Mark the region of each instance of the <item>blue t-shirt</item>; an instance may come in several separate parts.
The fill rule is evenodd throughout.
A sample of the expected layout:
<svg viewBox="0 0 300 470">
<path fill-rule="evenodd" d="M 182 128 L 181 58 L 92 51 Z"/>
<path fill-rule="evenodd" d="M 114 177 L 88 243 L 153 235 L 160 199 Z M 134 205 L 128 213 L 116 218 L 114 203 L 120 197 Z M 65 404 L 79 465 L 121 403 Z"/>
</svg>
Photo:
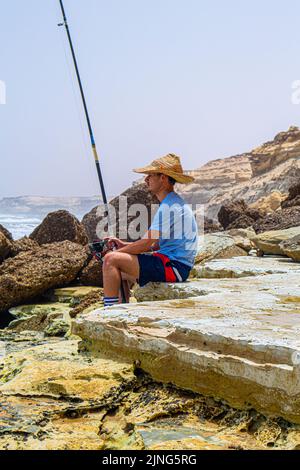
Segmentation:
<svg viewBox="0 0 300 470">
<path fill-rule="evenodd" d="M 194 265 L 195 257 L 197 253 L 198 241 L 198 230 L 196 221 L 191 208 L 176 192 L 170 192 L 162 201 L 155 215 L 149 230 L 159 231 L 159 241 L 160 249 L 157 251 L 167 256 L 172 260 L 178 261 L 191 267 Z"/>
</svg>

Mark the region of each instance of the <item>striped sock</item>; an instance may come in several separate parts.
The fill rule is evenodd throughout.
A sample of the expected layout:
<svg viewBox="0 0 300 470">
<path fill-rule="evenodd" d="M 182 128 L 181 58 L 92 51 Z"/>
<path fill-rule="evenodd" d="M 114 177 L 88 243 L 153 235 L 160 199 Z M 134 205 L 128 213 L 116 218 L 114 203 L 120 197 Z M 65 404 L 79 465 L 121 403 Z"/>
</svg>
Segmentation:
<svg viewBox="0 0 300 470">
<path fill-rule="evenodd" d="M 112 305 L 120 303 L 119 302 L 119 297 L 104 297 L 103 302 L 104 300 L 104 307 L 107 307 Z"/>
</svg>

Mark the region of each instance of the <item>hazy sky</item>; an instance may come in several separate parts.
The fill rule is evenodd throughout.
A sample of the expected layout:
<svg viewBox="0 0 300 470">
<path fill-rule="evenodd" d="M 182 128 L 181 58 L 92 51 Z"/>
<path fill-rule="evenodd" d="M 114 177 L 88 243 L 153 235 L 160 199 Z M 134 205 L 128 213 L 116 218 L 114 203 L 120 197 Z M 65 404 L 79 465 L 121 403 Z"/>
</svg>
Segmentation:
<svg viewBox="0 0 300 470">
<path fill-rule="evenodd" d="M 150 0 L 64 0 L 76 51 L 101 161 L 103 173 L 108 194 L 117 194 L 137 177 L 131 170 L 169 152 L 179 153 L 186 169 L 196 168 L 210 160 L 248 151 L 291 125 L 300 125 L 300 106 L 291 104 L 292 82 L 300 79 L 300 1 L 252 0 L 244 3 L 239 0 Z M 0 197 L 22 195 L 51 195 L 56 196 L 93 195 L 99 192 L 86 126 L 71 63 L 64 29 L 56 27 L 61 18 L 58 0 L 0 0 L 0 80 L 5 81 L 7 89 L 7 105 L 0 105 Z"/>
</svg>

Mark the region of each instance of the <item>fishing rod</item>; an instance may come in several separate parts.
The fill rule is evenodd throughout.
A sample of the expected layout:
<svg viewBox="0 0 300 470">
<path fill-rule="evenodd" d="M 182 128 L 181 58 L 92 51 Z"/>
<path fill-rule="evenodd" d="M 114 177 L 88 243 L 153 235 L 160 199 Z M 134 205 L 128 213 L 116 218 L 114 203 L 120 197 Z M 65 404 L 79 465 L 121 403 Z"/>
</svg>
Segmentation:
<svg viewBox="0 0 300 470">
<path fill-rule="evenodd" d="M 74 48 L 66 15 L 64 5 L 62 0 L 59 0 L 61 10 L 63 18 L 63 23 L 59 23 L 58 26 L 65 26 L 66 31 L 71 51 L 73 61 L 78 82 L 83 105 L 87 123 L 93 153 L 97 172 L 98 178 L 100 185 L 103 202 L 107 211 L 108 222 L 108 226 L 110 226 L 110 222 L 109 213 L 106 194 L 103 180 L 100 165 L 96 144 L 92 127 L 87 106 L 84 92 L 80 75 L 77 61 Z M 121 290 L 122 302 L 126 304 L 126 299 L 124 287 L 124 283 L 127 281 L 121 281 Z"/>
</svg>

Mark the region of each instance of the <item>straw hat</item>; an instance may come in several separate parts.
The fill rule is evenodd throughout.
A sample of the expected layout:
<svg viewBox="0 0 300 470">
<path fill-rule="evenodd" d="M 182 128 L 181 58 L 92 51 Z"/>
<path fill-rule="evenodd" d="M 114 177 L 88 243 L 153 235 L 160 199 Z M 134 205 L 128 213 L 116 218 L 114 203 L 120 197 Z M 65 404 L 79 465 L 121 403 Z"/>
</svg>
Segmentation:
<svg viewBox="0 0 300 470">
<path fill-rule="evenodd" d="M 179 157 L 174 154 L 169 154 L 165 156 L 155 160 L 151 162 L 151 164 L 147 166 L 142 168 L 132 170 L 137 173 L 149 174 L 158 173 L 164 174 L 171 177 L 179 183 L 188 183 L 194 181 L 194 177 L 184 174 Z"/>
</svg>

